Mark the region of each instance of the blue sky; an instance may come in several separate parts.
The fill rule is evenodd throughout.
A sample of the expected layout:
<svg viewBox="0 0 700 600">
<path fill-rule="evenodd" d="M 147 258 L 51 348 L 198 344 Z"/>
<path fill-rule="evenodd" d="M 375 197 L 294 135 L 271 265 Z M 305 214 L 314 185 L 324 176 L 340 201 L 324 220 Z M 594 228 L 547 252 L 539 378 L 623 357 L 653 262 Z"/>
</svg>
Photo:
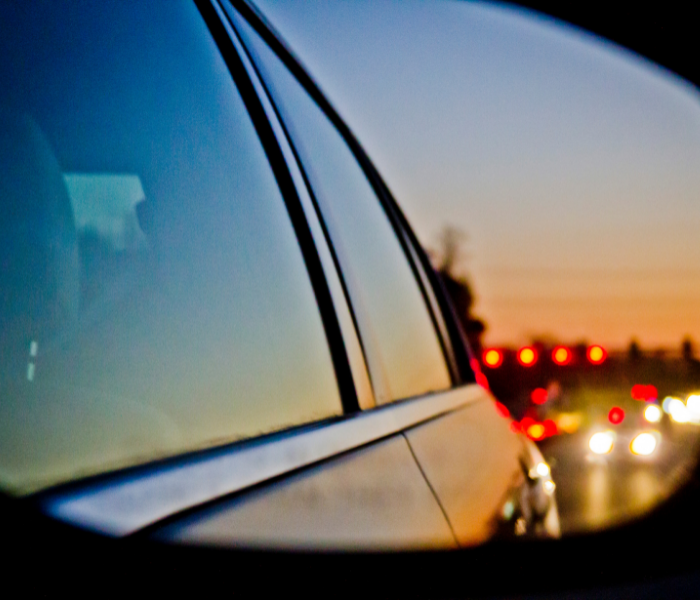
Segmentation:
<svg viewBox="0 0 700 600">
<path fill-rule="evenodd" d="M 550 335 L 568 343 L 585 338 L 621 348 L 635 335 L 643 346 L 679 345 L 682 336 L 691 335 L 700 343 L 700 129 L 700 96 L 689 84 L 626 50 L 553 20 L 501 4 L 405 0 L 340 1 L 260 0 L 256 2 L 302 61 L 359 138 L 394 193 L 424 245 L 435 248 L 441 228 L 449 224 L 467 233 L 461 270 L 471 280 L 477 299 L 474 311 L 487 321 L 486 341 L 493 344 L 522 343 L 534 335 Z"/>
</svg>

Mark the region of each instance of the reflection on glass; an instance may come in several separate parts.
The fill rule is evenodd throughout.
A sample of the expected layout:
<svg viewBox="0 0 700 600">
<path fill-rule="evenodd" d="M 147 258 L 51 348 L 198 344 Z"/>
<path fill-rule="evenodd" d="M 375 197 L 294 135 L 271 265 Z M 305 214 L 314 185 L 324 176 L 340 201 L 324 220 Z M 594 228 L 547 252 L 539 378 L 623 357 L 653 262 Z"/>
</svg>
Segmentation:
<svg viewBox="0 0 700 600">
<path fill-rule="evenodd" d="M 379 403 L 448 388 L 451 383 L 444 357 L 422 296 L 398 239 L 371 186 L 350 150 L 335 128 L 279 60 L 251 29 L 238 19 L 238 24 L 255 53 L 266 80 L 292 134 L 292 140 L 301 156 L 323 216 L 333 239 L 350 293 L 370 367 L 376 397 Z"/>
<path fill-rule="evenodd" d="M 700 97 L 697 87 L 624 48 L 526 11 L 488 3 L 369 3 L 360 10 L 347 3 L 325 3 L 319 6 L 258 0 L 257 4 L 290 44 L 378 162 L 423 243 L 434 246 L 446 224 L 465 233 L 452 274 L 468 280 L 474 301 L 473 312 L 486 324 L 480 357 L 491 390 L 517 421 L 513 429 L 524 432 L 551 417 L 557 433 L 539 440 L 540 426 L 530 432 L 552 465 L 564 532 L 625 522 L 642 503 L 647 510 L 686 481 L 669 477 L 669 473 L 695 473 L 700 445 L 700 408 L 692 397 L 700 388 L 700 247 L 696 233 L 700 224 Z M 652 417 L 665 442 L 646 459 L 632 454 L 628 445 Z M 590 457 L 590 437 L 611 427 L 617 436 L 609 454 Z M 652 501 L 635 504 L 634 495 L 645 489 L 634 481 L 656 481 Z M 518 361 L 518 349 L 526 345 L 537 350 L 539 359 L 528 367 Z M 605 436 L 596 438 L 607 451 Z"/>
<path fill-rule="evenodd" d="M 0 311 L 0 487 L 20 494 L 83 476 L 224 443 L 339 414 L 341 407 L 328 347 L 306 268 L 282 199 L 261 144 L 227 70 L 194 4 L 187 2 L 50 2 L 34 2 L 30 12 L 20 3 L 0 7 L 0 180 Z"/>
</svg>

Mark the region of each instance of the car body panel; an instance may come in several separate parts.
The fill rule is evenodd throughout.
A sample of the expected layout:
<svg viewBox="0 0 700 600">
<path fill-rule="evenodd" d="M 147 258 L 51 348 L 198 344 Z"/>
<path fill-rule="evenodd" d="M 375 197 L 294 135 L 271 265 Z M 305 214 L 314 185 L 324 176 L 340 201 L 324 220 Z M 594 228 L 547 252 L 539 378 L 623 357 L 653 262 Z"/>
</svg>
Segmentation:
<svg viewBox="0 0 700 600">
<path fill-rule="evenodd" d="M 162 540 L 210 545 L 290 548 L 381 549 L 454 548 L 456 543 L 445 517 L 414 460 L 405 438 L 399 435 L 336 458 L 269 486 L 247 493 L 186 518 L 155 533 L 155 537 Z"/>
<path fill-rule="evenodd" d="M 46 492 L 39 504 L 50 515 L 75 524 L 115 536 L 131 534 L 171 516 L 287 474 L 400 432 L 409 427 L 474 401 L 482 394 L 478 386 L 470 385 L 436 395 L 405 401 L 383 408 L 344 418 L 335 422 L 319 424 L 236 444 L 232 446 L 119 473 L 95 481 Z"/>
<path fill-rule="evenodd" d="M 493 536 L 498 526 L 497 520 L 511 490 L 525 484 L 521 466 L 522 444 L 509 428 L 509 422 L 497 413 L 493 402 L 485 391 L 477 401 L 456 411 L 410 429 L 405 433 L 412 449 L 428 480 L 440 499 L 461 547 L 481 543 Z"/>
</svg>

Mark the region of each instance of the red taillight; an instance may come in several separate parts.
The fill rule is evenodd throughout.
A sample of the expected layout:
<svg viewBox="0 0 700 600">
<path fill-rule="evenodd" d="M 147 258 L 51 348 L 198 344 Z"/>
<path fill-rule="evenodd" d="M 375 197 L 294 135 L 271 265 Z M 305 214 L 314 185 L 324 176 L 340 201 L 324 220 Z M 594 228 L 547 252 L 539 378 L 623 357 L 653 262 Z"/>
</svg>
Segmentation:
<svg viewBox="0 0 700 600">
<path fill-rule="evenodd" d="M 523 366 L 528 367 L 533 366 L 537 361 L 538 357 L 536 349 L 530 346 L 527 346 L 520 349 L 517 354 L 517 359 L 519 363 Z"/>
<path fill-rule="evenodd" d="M 481 368 L 478 360 L 474 358 L 470 359 L 470 364 L 475 375 L 476 383 L 485 389 L 490 390 L 489 384 L 487 379 L 481 370 Z"/>
<path fill-rule="evenodd" d="M 607 352 L 602 346 L 598 345 L 590 345 L 587 350 L 587 358 L 590 363 L 596 365 L 602 364 L 606 360 L 607 356 Z"/>
<path fill-rule="evenodd" d="M 490 368 L 497 368 L 502 365 L 503 359 L 503 352 L 500 350 L 495 348 L 486 349 L 483 353 L 482 358 L 484 365 Z"/>
<path fill-rule="evenodd" d="M 622 422 L 625 417 L 625 413 L 623 409 L 619 407 L 614 407 L 609 411 L 608 418 L 611 424 L 617 425 Z"/>
<path fill-rule="evenodd" d="M 556 364 L 562 366 L 566 365 L 570 363 L 573 357 L 572 351 L 568 348 L 564 346 L 558 346 L 553 349 L 552 354 L 552 361 Z"/>
<path fill-rule="evenodd" d="M 496 407 L 497 410 L 500 415 L 506 418 L 510 418 L 510 412 L 507 407 L 500 402 L 496 401 L 495 403 Z"/>
<path fill-rule="evenodd" d="M 548 398 L 548 394 L 546 389 L 542 388 L 537 388 L 532 391 L 530 397 L 532 402 L 539 405 L 544 404 Z"/>
<path fill-rule="evenodd" d="M 558 429 L 556 423 L 551 419 L 546 419 L 543 424 L 545 431 L 545 437 L 550 437 L 558 434 Z"/>
<path fill-rule="evenodd" d="M 526 429 L 527 436 L 536 441 L 540 441 L 546 437 L 546 431 L 545 426 L 541 423 L 535 422 Z"/>
<path fill-rule="evenodd" d="M 631 391 L 631 395 L 633 399 L 641 401 L 655 401 L 658 397 L 658 393 L 657 388 L 653 385 L 647 385 L 637 384 L 632 387 Z"/>
</svg>

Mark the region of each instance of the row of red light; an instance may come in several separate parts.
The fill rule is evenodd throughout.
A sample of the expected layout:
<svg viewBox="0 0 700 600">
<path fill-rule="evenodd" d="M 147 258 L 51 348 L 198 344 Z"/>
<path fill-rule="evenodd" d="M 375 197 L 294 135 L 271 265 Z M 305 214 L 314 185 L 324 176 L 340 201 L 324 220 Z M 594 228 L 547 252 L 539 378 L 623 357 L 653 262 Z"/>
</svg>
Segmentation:
<svg viewBox="0 0 700 600">
<path fill-rule="evenodd" d="M 502 350 L 497 348 L 489 348 L 483 351 L 482 358 L 484 365 L 492 369 L 498 368 L 502 365 L 504 358 L 504 354 Z M 539 357 L 536 348 L 530 346 L 526 346 L 519 349 L 516 355 L 519 364 L 525 367 L 530 367 L 536 364 Z M 565 346 L 557 346 L 552 350 L 551 357 L 553 362 L 560 366 L 568 365 L 573 360 L 573 353 L 571 349 Z M 586 356 L 588 361 L 594 365 L 600 365 L 607 359 L 607 351 L 601 345 L 592 345 L 587 348 Z"/>
<path fill-rule="evenodd" d="M 547 419 L 541 422 L 527 416 L 519 421 L 511 421 L 511 429 L 516 432 L 520 432 L 524 433 L 531 439 L 535 441 L 540 441 L 544 439 L 558 434 L 559 431 L 555 422 L 551 419 Z"/>
<path fill-rule="evenodd" d="M 510 424 L 511 430 L 515 432 L 522 432 L 534 441 L 540 441 L 546 438 L 559 434 L 558 428 L 555 422 L 551 419 L 547 419 L 541 422 L 536 420 L 529 416 L 525 416 L 520 421 L 512 420 Z M 500 402 L 496 401 L 495 404 L 497 412 L 503 417 L 510 419 L 511 415 L 507 407 Z"/>
</svg>

